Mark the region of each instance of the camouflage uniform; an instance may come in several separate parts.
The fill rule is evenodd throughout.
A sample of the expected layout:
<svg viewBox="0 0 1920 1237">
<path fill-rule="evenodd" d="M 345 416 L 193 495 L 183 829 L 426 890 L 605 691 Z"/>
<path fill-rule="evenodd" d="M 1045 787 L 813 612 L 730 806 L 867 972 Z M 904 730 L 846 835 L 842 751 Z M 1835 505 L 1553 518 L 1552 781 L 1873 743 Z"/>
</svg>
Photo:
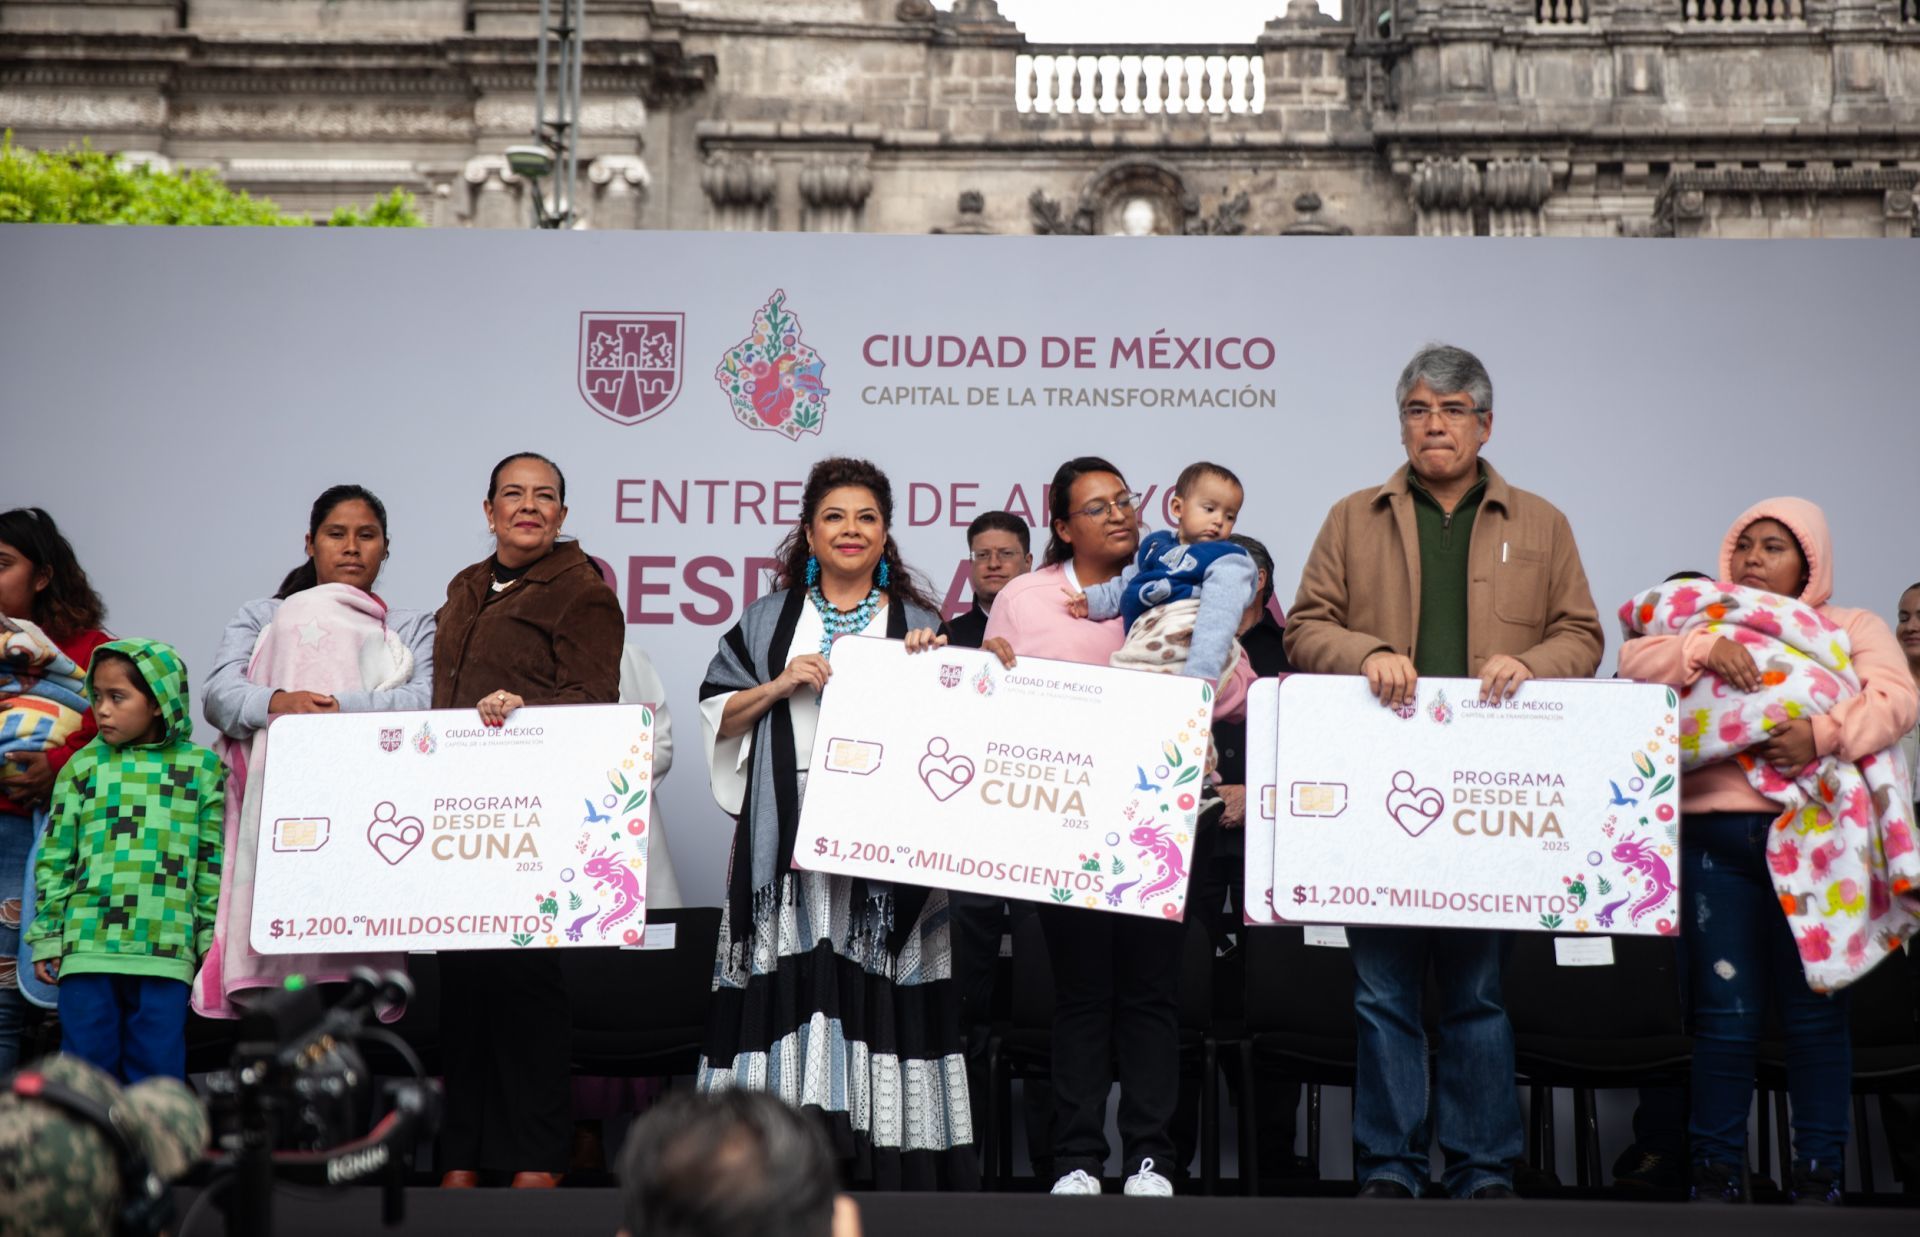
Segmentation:
<svg viewBox="0 0 1920 1237">
<path fill-rule="evenodd" d="M 117 1159 L 106 1137 L 88 1121 L 53 1104 L 8 1092 L 0 1093 L 0 1237 L 85 1237 L 112 1234 L 121 1192 Z M 29 1067 L 116 1112 L 132 1143 L 141 1150 L 153 1171 L 164 1180 L 176 1180 L 194 1163 L 206 1145 L 209 1129 L 204 1108 L 187 1086 L 171 1078 L 151 1078 L 123 1091 L 109 1076 L 76 1057 L 51 1056 Z"/>
</svg>

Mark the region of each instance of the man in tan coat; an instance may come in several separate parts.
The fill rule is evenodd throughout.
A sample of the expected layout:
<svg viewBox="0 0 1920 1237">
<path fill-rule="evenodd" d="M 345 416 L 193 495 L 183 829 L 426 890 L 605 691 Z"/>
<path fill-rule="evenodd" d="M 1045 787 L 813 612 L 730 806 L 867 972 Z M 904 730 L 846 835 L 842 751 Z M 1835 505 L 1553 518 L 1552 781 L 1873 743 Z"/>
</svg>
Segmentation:
<svg viewBox="0 0 1920 1237">
<path fill-rule="evenodd" d="M 1418 351 L 1401 375 L 1395 395 L 1408 463 L 1380 486 L 1352 493 L 1331 509 L 1309 555 L 1286 631 L 1286 652 L 1297 671 L 1366 676 L 1371 690 L 1388 708 L 1413 703 L 1418 675 L 1478 677 L 1483 699 L 1514 694 L 1529 677 L 1591 677 L 1601 660 L 1604 637 L 1566 517 L 1540 497 L 1513 487 L 1478 455 L 1493 428 L 1493 385 L 1481 361 L 1464 350 L 1435 344 Z M 1358 1035 L 1354 1130 L 1362 1198 L 1417 1197 L 1428 1184 L 1429 1141 L 1437 1117 L 1446 1192 L 1457 1198 L 1512 1198 L 1511 1162 L 1523 1152 L 1522 1122 L 1513 1092 L 1514 1048 L 1501 993 L 1502 942 L 1500 934 L 1449 929 L 1350 928 Z M 1431 1087 L 1420 1003 L 1430 961 L 1438 984 L 1439 1078 Z"/>
</svg>

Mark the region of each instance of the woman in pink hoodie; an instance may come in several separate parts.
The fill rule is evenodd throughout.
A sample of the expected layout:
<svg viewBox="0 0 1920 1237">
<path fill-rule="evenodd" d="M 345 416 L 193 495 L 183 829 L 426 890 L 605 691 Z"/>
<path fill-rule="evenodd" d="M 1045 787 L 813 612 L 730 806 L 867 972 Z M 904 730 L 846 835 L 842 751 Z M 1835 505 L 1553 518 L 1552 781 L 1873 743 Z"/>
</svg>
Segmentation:
<svg viewBox="0 0 1920 1237">
<path fill-rule="evenodd" d="M 1128 1196 L 1163 1196 L 1173 1193 L 1167 1171 L 1175 1158 L 1170 1126 L 1178 1096 L 1178 983 L 1185 928 L 1180 924 L 1044 903 L 1039 908 L 1056 983 L 1051 1076 L 1055 1100 L 1055 1195 L 1095 1195 L 1109 1150 L 1104 1124 L 1116 1061 L 1121 1091 L 1117 1117 Z M 993 604 L 982 646 L 1005 656 L 1030 656 L 1105 666 L 1124 641 L 1123 620 L 1088 621 L 1069 612 L 1068 596 L 1120 576 L 1140 544 L 1138 499 L 1114 464 L 1089 455 L 1068 461 L 1057 470 L 1050 488 L 1050 538 L 1044 566 L 1007 584 Z M 1213 716 L 1229 720 L 1243 716 L 1246 690 L 1255 675 L 1243 656 L 1220 685 Z M 1204 866 L 1199 857 L 1205 826 L 1196 838 L 1195 871 Z"/>
<path fill-rule="evenodd" d="M 1694 1035 L 1690 1129 L 1695 1199 L 1745 1201 L 1746 1125 L 1755 1079 L 1756 1053 L 1770 990 L 1778 995 L 1785 1032 L 1795 1160 L 1791 1192 L 1795 1201 L 1840 1202 L 1851 1077 L 1847 990 L 1817 995 L 1805 983 L 1801 957 L 1777 897 L 1766 856 L 1769 833 L 1781 807 L 1754 788 L 1738 762 L 1723 760 L 1698 767 L 1682 778 L 1682 889 L 1688 908 L 1684 937 Z M 1788 775 L 1825 755 L 1854 762 L 1890 747 L 1913 725 L 1920 698 L 1900 647 L 1884 621 L 1872 612 L 1828 606 L 1833 578 L 1831 538 L 1823 511 L 1801 498 L 1774 498 L 1758 504 L 1739 516 L 1723 541 L 1720 580 L 1801 600 L 1846 632 L 1862 691 L 1817 713 L 1785 722 L 1746 752 Z M 1698 626 L 1681 635 L 1633 639 L 1620 650 L 1620 672 L 1627 678 L 1685 688 L 1703 675 L 1714 675 L 1732 691 L 1751 692 L 1762 687 L 1762 672 L 1744 646 Z"/>
</svg>

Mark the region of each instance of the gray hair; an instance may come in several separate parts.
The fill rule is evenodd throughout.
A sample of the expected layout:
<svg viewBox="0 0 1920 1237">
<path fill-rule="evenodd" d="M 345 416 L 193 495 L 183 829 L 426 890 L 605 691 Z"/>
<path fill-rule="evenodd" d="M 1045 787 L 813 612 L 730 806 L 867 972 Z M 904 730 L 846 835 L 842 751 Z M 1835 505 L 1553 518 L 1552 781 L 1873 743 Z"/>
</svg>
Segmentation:
<svg viewBox="0 0 1920 1237">
<path fill-rule="evenodd" d="M 1443 344 L 1429 344 L 1418 351 L 1402 371 L 1396 389 L 1396 409 L 1403 407 L 1411 390 L 1423 380 L 1439 395 L 1465 392 L 1471 398 L 1477 411 L 1491 411 L 1493 404 L 1492 382 L 1486 368 L 1475 355 L 1463 349 Z"/>
</svg>

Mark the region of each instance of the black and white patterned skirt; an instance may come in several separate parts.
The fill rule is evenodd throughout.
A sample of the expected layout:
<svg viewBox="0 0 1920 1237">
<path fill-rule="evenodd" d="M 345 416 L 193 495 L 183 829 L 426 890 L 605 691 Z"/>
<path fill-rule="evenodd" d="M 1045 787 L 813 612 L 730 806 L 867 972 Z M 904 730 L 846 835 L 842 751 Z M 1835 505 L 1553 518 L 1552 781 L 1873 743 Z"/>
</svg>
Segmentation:
<svg viewBox="0 0 1920 1237">
<path fill-rule="evenodd" d="M 898 955 L 888 952 L 893 895 L 871 889 L 853 906 L 857 881 L 849 877 L 795 870 L 756 899 L 753 937 L 736 951 L 730 913 L 723 911 L 707 1037 L 697 1079 L 700 1088 L 749 1087 L 769 1091 L 797 1108 L 812 1109 L 824 1118 L 848 1185 L 882 1189 L 974 1190 L 979 1179 L 952 967 L 948 899 L 944 891 L 932 891 Z"/>
</svg>

